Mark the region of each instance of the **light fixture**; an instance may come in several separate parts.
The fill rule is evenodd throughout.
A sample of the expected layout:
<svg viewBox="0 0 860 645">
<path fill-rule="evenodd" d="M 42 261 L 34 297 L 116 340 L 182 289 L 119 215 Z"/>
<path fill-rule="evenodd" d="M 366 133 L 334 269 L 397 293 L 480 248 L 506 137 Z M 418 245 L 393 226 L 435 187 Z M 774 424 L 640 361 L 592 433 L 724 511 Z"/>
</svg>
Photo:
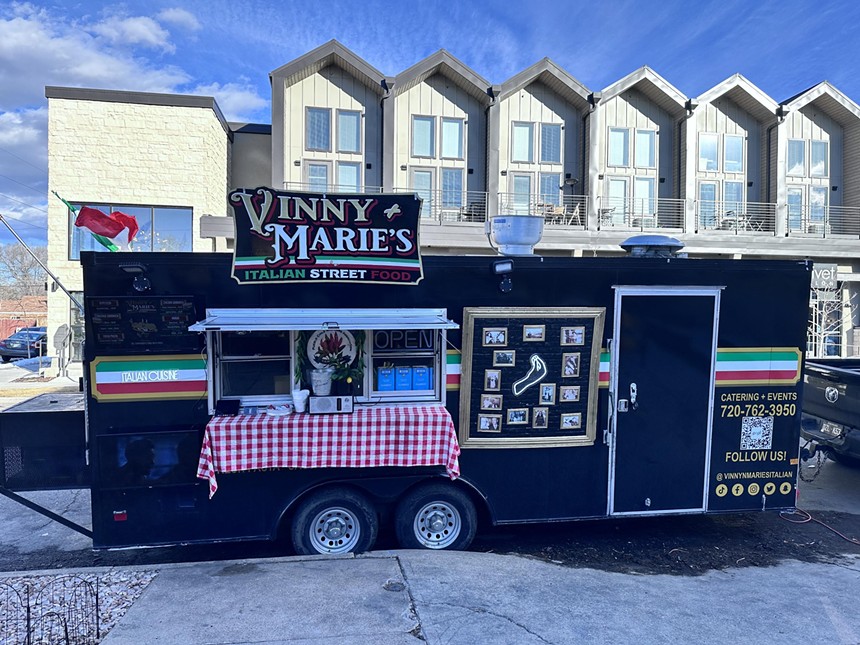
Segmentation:
<svg viewBox="0 0 860 645">
<path fill-rule="evenodd" d="M 504 259 L 493 262 L 491 267 L 494 274 L 501 276 L 501 280 L 499 284 L 499 288 L 502 293 L 509 293 L 512 289 L 512 281 L 511 274 L 513 271 L 513 259 Z"/>
<path fill-rule="evenodd" d="M 136 275 L 145 273 L 148 269 L 148 267 L 141 263 L 133 263 L 120 263 L 119 268 L 123 271 L 130 274 Z"/>
</svg>

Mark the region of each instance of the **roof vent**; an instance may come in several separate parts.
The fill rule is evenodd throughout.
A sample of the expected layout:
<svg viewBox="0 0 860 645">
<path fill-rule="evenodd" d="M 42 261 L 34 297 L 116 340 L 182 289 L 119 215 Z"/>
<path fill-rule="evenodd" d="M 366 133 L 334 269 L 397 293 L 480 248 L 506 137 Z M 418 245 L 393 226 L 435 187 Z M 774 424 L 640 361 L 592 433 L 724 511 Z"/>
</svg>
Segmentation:
<svg viewBox="0 0 860 645">
<path fill-rule="evenodd" d="M 534 254 L 534 247 L 540 240 L 542 236 L 544 221 L 543 217 L 526 215 L 491 216 L 485 224 L 485 231 L 491 246 L 501 255 L 521 256 Z"/>
<path fill-rule="evenodd" d="M 685 247 L 684 243 L 675 238 L 663 235 L 637 235 L 629 238 L 619 245 L 632 257 L 652 257 L 659 258 L 686 257 L 685 253 L 678 252 Z"/>
</svg>

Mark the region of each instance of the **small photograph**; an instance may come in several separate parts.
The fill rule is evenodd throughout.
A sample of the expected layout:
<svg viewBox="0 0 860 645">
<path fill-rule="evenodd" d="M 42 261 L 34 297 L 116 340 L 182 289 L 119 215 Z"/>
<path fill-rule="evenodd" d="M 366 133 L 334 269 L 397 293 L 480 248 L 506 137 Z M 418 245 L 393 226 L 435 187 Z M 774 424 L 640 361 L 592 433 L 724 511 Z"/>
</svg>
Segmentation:
<svg viewBox="0 0 860 645">
<path fill-rule="evenodd" d="M 502 406 L 502 394 L 490 394 L 484 393 L 481 397 L 481 410 L 501 410 Z"/>
<path fill-rule="evenodd" d="M 497 433 L 501 432 L 501 415 L 485 414 L 478 414 L 478 431 L 483 432 L 492 432 Z"/>
<path fill-rule="evenodd" d="M 582 425 L 581 413 L 561 414 L 561 429 L 564 430 L 580 429 Z"/>
<path fill-rule="evenodd" d="M 501 370 L 493 370 L 487 369 L 485 371 L 484 390 L 491 391 L 500 391 L 501 387 Z"/>
<path fill-rule="evenodd" d="M 507 346 L 507 328 L 483 328 L 483 346 L 488 347 L 502 347 Z"/>
<path fill-rule="evenodd" d="M 563 385 L 559 387 L 559 398 L 561 402 L 580 402 L 580 386 L 571 386 Z"/>
<path fill-rule="evenodd" d="M 528 425 L 528 408 L 512 408 L 507 410 L 507 423 L 510 425 Z"/>
<path fill-rule="evenodd" d="M 533 415 L 532 428 L 537 429 L 544 429 L 548 428 L 548 409 L 544 407 L 535 407 L 533 410 Z"/>
<path fill-rule="evenodd" d="M 561 327 L 561 346 L 581 346 L 585 344 L 585 326 L 575 326 L 573 327 Z"/>
<path fill-rule="evenodd" d="M 539 403 L 542 405 L 551 405 L 556 403 L 556 384 L 552 383 L 545 383 L 540 385 Z"/>
<path fill-rule="evenodd" d="M 578 377 L 580 374 L 580 352 L 574 353 L 564 353 L 562 356 L 562 377 Z"/>
<path fill-rule="evenodd" d="M 515 365 L 515 350 L 495 350 L 493 353 L 493 366 L 496 367 L 503 366 L 507 367 Z"/>
<path fill-rule="evenodd" d="M 523 325 L 523 341 L 528 342 L 539 342 L 545 340 L 545 325 Z"/>
</svg>

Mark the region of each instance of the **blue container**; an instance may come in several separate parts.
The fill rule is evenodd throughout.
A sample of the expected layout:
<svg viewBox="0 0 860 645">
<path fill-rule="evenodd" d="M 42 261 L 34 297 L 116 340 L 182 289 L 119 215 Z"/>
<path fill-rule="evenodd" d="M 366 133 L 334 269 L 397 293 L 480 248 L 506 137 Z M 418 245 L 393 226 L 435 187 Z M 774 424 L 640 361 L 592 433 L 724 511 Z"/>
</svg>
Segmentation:
<svg viewBox="0 0 860 645">
<path fill-rule="evenodd" d="M 415 390 L 430 390 L 434 388 L 431 383 L 432 377 L 432 368 L 425 366 L 413 366 L 412 371 L 412 388 Z"/>
<path fill-rule="evenodd" d="M 395 378 L 396 390 L 413 390 L 413 371 L 412 367 L 396 367 Z"/>
<path fill-rule="evenodd" d="M 381 367 L 377 369 L 377 391 L 395 391 L 395 373 L 394 368 Z"/>
</svg>

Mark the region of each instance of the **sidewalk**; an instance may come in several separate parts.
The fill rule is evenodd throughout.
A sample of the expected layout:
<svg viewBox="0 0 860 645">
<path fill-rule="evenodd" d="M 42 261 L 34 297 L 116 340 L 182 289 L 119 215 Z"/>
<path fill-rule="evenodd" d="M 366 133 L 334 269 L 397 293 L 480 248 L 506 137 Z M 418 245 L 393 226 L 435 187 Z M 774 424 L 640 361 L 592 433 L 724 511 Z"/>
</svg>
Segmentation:
<svg viewBox="0 0 860 645">
<path fill-rule="evenodd" d="M 493 644 L 634 643 L 646 645 L 669 642 L 726 643 L 855 643 L 860 641 L 860 620 L 855 605 L 860 561 L 855 559 L 839 565 L 790 562 L 771 568 L 745 568 L 711 572 L 703 576 L 635 575 L 569 568 L 517 556 L 466 552 L 388 551 L 353 557 L 302 557 L 146 567 L 159 573 L 103 642 L 107 645 L 172 644 L 196 645 L 329 643 L 360 644 Z"/>
<path fill-rule="evenodd" d="M 68 375 L 61 377 L 57 375 L 56 359 L 49 357 L 22 359 L 7 363 L 0 364 L 0 411 L 31 397 L 48 392 L 79 392 L 79 378 L 82 373 L 82 363 L 73 363 L 68 366 Z"/>
</svg>

